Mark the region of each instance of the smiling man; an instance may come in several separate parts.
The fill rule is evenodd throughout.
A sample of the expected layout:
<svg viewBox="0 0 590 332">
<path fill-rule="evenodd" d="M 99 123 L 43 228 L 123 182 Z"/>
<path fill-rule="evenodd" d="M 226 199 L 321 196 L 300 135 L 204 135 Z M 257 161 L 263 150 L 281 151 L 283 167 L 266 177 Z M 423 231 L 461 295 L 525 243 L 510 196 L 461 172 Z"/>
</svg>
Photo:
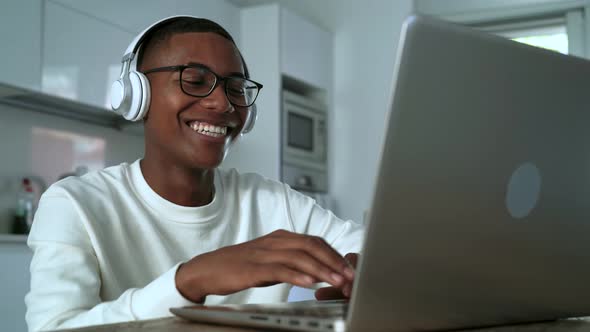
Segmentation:
<svg viewBox="0 0 590 332">
<path fill-rule="evenodd" d="M 42 197 L 28 241 L 34 253 L 31 265 L 31 290 L 26 297 L 28 326 L 31 331 L 93 325 L 166 316 L 170 307 L 202 303 L 213 304 L 278 302 L 286 300 L 291 285 L 309 287 L 318 282 L 325 282 L 333 286 L 317 291 L 316 297 L 350 296 L 354 272 L 342 254 L 360 251 L 363 234 L 363 227 L 350 221 L 344 221 L 318 206 L 312 199 L 291 189 L 286 185 L 255 174 L 241 174 L 234 170 L 222 170 L 218 168 L 229 149 L 252 119 L 252 107 L 262 85 L 250 79 L 243 59 L 231 36 L 220 26 L 209 20 L 179 16 L 157 25 L 143 40 L 133 69 L 145 75 L 151 96 L 147 112 L 143 117 L 145 129 L 145 156 L 130 164 L 125 163 L 77 178 L 71 177 L 52 185 Z M 349 261 L 356 261 L 356 255 L 347 255 Z"/>
</svg>

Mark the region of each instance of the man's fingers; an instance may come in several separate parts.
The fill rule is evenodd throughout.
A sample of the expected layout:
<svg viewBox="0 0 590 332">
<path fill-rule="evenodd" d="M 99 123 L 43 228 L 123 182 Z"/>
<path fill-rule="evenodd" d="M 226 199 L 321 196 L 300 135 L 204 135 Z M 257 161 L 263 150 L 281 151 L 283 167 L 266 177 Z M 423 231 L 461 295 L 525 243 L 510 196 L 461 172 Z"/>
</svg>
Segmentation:
<svg viewBox="0 0 590 332">
<path fill-rule="evenodd" d="M 346 282 L 345 278 L 338 273 L 334 272 L 331 268 L 327 266 L 304 250 L 276 250 L 267 253 L 262 262 L 263 263 L 282 264 L 292 269 L 303 273 L 312 277 L 318 281 L 326 282 L 334 286 L 339 286 Z"/>
<path fill-rule="evenodd" d="M 348 298 L 350 298 L 352 295 L 352 291 L 353 285 L 352 283 L 348 283 L 344 285 L 342 289 L 343 294 Z"/>
<path fill-rule="evenodd" d="M 273 264 L 261 264 L 256 270 L 257 272 L 254 277 L 254 287 L 260 287 L 279 282 L 292 284 L 298 286 L 307 288 L 312 286 L 315 281 L 313 277 L 299 271 L 290 268 L 282 264 L 277 263 Z"/>
<path fill-rule="evenodd" d="M 354 268 L 356 268 L 358 263 L 359 255 L 355 253 L 349 253 L 344 256 L 344 257 L 347 262 Z"/>
<path fill-rule="evenodd" d="M 289 237 L 283 237 L 278 240 L 276 244 L 277 248 L 286 249 L 304 250 L 309 254 L 328 267 L 333 271 L 350 280 L 354 279 L 354 272 L 344 258 L 334 249 L 320 237 L 310 236 L 293 233 L 291 232 Z"/>
<path fill-rule="evenodd" d="M 354 272 L 350 268 L 342 256 L 323 239 L 319 237 L 307 237 L 306 240 L 307 245 L 305 248 L 306 251 L 310 253 L 320 261 L 332 269 L 339 274 L 350 280 L 354 277 Z"/>
<path fill-rule="evenodd" d="M 315 296 L 317 300 L 330 300 L 341 299 L 345 298 L 344 294 L 342 292 L 339 288 L 333 287 L 323 287 L 325 288 L 320 288 L 315 292 Z"/>
</svg>

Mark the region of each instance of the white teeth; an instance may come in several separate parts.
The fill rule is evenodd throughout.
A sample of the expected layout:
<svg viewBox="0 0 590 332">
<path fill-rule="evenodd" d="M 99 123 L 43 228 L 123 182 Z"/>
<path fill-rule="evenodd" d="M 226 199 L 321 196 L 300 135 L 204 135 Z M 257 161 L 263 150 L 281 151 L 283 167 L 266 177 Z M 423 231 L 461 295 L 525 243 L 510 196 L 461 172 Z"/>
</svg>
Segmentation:
<svg viewBox="0 0 590 332">
<path fill-rule="evenodd" d="M 215 137 L 224 136 L 226 135 L 227 131 L 227 127 L 225 126 L 215 126 L 210 124 L 194 121 L 189 125 L 191 129 L 202 134 Z"/>
</svg>

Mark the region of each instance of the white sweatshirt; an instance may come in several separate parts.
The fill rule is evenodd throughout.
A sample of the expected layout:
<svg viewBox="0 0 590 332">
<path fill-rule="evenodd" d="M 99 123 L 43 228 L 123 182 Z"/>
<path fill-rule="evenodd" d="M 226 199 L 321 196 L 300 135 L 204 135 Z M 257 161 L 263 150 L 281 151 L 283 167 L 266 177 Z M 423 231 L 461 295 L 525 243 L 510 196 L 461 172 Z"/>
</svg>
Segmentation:
<svg viewBox="0 0 590 332">
<path fill-rule="evenodd" d="M 31 264 L 31 289 L 25 298 L 27 307 L 26 320 L 30 331 L 75 327 L 168 316 L 170 307 L 192 305 L 176 289 L 174 278 L 178 265 L 197 255 L 226 246 L 248 241 L 280 229 L 321 236 L 342 254 L 360 251 L 363 237 L 363 228 L 358 224 L 340 219 L 316 204 L 314 200 L 291 189 L 287 185 L 267 179 L 255 174 L 239 174 L 235 170 L 227 171 L 215 170 L 215 194 L 212 203 L 201 207 L 183 207 L 165 200 L 151 189 L 143 177 L 138 160 L 130 165 L 126 163 L 80 177 L 70 177 L 51 186 L 41 198 L 27 245 L 35 252 Z M 280 284 L 271 287 L 250 289 L 226 296 L 208 296 L 205 304 L 240 303 L 265 303 L 286 301 L 291 285 Z"/>
</svg>

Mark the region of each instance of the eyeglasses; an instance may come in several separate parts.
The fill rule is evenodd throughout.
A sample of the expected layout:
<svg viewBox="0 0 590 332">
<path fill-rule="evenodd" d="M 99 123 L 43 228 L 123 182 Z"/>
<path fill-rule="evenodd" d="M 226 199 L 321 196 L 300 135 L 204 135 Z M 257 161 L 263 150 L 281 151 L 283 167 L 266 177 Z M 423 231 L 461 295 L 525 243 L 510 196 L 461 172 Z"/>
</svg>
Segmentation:
<svg viewBox="0 0 590 332">
<path fill-rule="evenodd" d="M 180 85 L 181 89 L 185 94 L 196 97 L 205 97 L 211 94 L 217 85 L 221 82 L 225 82 L 225 93 L 230 103 L 235 106 L 248 107 L 254 103 L 263 85 L 254 81 L 238 76 L 230 76 L 224 77 L 215 73 L 205 66 L 201 65 L 179 65 L 175 66 L 159 67 L 142 72 L 145 74 L 168 71 L 180 71 Z"/>
</svg>

